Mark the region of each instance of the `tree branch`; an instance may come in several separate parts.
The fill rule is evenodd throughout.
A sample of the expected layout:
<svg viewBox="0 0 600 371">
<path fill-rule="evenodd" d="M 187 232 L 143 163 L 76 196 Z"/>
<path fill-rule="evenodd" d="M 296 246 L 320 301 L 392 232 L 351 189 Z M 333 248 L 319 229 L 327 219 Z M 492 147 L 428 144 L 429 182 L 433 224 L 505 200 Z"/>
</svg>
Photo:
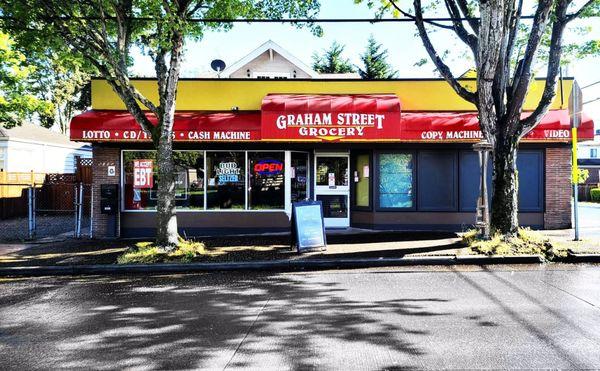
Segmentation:
<svg viewBox="0 0 600 371">
<path fill-rule="evenodd" d="M 546 77 L 544 90 L 536 108 L 527 118 L 520 120 L 520 127 L 518 133 L 520 137 L 524 136 L 538 124 L 541 119 L 547 112 L 556 94 L 558 76 L 560 69 L 560 63 L 562 51 L 562 42 L 564 30 L 568 22 L 567 9 L 571 0 L 560 0 L 556 6 L 555 13 L 555 19 L 552 30 L 550 47 L 549 52 L 549 59 Z"/>
<path fill-rule="evenodd" d="M 454 89 L 457 94 L 467 101 L 477 105 L 477 97 L 475 93 L 469 91 L 458 82 L 447 65 L 443 61 L 440 57 L 432 44 L 425 28 L 420 0 L 414 0 L 415 14 L 415 24 L 417 25 L 418 31 L 427 52 L 434 63 L 437 69 L 443 77 L 450 85 Z"/>
<path fill-rule="evenodd" d="M 450 16 L 454 20 L 452 21 L 453 27 L 455 32 L 462 41 L 470 47 L 472 52 L 476 59 L 477 55 L 477 47 L 478 41 L 476 36 L 468 32 L 464 26 L 462 21 L 460 20 L 461 16 L 460 11 L 457 6 L 454 0 L 444 0 L 447 10 Z"/>
<path fill-rule="evenodd" d="M 458 6 L 459 6 L 461 10 L 463 15 L 467 18 L 468 18 L 468 22 L 470 26 L 475 34 L 479 34 L 479 20 L 475 19 L 474 15 L 469 8 L 469 6 L 467 2 L 467 0 L 457 0 Z"/>
<path fill-rule="evenodd" d="M 406 17 L 415 21 L 416 21 L 416 16 L 409 13 L 398 6 L 395 0 L 389 0 L 390 4 L 399 12 Z M 441 23 L 429 20 L 424 20 L 425 23 L 444 29 L 449 30 L 454 30 L 453 26 L 449 26 Z"/>
<path fill-rule="evenodd" d="M 595 0 L 588 0 L 580 9 L 573 13 L 565 16 L 565 19 L 566 23 L 570 22 L 575 19 L 579 17 L 584 11 L 594 3 L 597 1 Z"/>
<path fill-rule="evenodd" d="M 528 40 L 523 59 L 519 61 L 520 65 L 516 71 L 513 80 L 512 94 L 509 95 L 508 109 L 507 113 L 508 121 L 514 121 L 519 119 L 524 101 L 528 91 L 532 76 L 531 67 L 536 55 L 536 53 L 548 23 L 553 0 L 540 0 L 535 14 L 531 32 Z M 515 132 L 516 128 L 511 128 L 511 132 Z"/>
</svg>

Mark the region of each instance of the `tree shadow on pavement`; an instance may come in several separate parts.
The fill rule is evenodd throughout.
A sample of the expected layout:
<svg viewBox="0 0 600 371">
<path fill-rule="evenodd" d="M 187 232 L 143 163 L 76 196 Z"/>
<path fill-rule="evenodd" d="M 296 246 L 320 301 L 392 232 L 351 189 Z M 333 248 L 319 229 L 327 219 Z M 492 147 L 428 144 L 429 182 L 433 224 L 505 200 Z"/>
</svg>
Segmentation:
<svg viewBox="0 0 600 371">
<path fill-rule="evenodd" d="M 293 275 L 256 275 L 222 274 L 133 278 L 102 278 L 71 280 L 56 280 L 49 287 L 47 282 L 42 297 L 33 296 L 28 300 L 12 298 L 10 292 L 0 297 L 2 302 L 14 304 L 1 307 L 0 347 L 13 363 L 21 368 L 38 368 L 89 369 L 139 367 L 151 369 L 230 368 L 308 369 L 335 367 L 332 363 L 323 364 L 323 353 L 337 357 L 356 368 L 388 367 L 392 359 L 400 360 L 426 354 L 419 343 L 430 334 L 430 329 L 409 327 L 411 317 L 434 318 L 450 315 L 445 311 L 447 299 L 423 296 L 390 300 L 373 300 L 386 295 L 371 295 L 360 290 L 342 289 L 339 285 L 316 276 L 309 280 L 297 278 Z M 43 355 L 43 359 L 28 358 L 19 345 L 27 343 Z M 366 347 L 382 355 L 381 360 L 364 357 Z M 316 345 L 315 339 L 330 348 L 323 349 Z"/>
</svg>

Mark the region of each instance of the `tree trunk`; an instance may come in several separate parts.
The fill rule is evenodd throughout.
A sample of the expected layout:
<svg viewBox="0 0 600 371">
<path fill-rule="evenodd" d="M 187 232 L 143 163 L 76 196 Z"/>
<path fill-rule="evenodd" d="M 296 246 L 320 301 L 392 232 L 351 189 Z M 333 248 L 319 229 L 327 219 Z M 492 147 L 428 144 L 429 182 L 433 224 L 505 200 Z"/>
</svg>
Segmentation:
<svg viewBox="0 0 600 371">
<path fill-rule="evenodd" d="M 512 142 L 507 144 L 497 143 L 494 149 L 493 158 L 494 164 L 493 169 L 493 192 L 491 216 L 491 227 L 492 233 L 499 233 L 505 235 L 511 235 L 516 233 L 518 228 L 518 185 L 516 164 L 517 152 L 517 144 Z"/>
<path fill-rule="evenodd" d="M 169 130 L 162 130 L 161 135 L 158 141 L 157 152 L 158 180 L 157 228 L 156 245 L 169 250 L 178 244 L 178 236 L 176 212 L 175 191 L 175 168 L 173 158 L 173 141 L 172 136 Z M 175 115 L 165 114 L 164 118 L 163 127 L 172 127 L 172 123 Z"/>
</svg>

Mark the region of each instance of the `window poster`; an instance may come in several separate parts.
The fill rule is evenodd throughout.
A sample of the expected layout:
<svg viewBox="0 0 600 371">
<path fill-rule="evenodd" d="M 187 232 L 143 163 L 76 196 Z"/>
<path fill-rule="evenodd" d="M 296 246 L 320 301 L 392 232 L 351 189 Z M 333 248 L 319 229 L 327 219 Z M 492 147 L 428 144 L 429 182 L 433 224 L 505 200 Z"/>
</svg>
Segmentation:
<svg viewBox="0 0 600 371">
<path fill-rule="evenodd" d="M 153 188 L 153 160 L 147 159 L 135 159 L 133 166 L 133 188 L 140 189 L 149 189 Z"/>
</svg>

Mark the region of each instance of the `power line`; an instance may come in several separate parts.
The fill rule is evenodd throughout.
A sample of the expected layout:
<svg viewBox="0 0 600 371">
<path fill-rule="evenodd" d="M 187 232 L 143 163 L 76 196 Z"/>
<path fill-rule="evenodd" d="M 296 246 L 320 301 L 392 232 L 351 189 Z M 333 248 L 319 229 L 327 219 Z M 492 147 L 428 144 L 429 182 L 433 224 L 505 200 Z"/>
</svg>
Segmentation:
<svg viewBox="0 0 600 371">
<path fill-rule="evenodd" d="M 600 97 L 590 100 L 586 101 L 582 103 L 583 105 L 592 103 L 598 101 L 600 101 Z"/>
<path fill-rule="evenodd" d="M 240 18 L 236 19 L 216 18 L 191 18 L 187 19 L 188 22 L 197 23 L 387 23 L 410 22 L 416 22 L 413 18 L 407 17 L 405 18 L 323 18 L 319 19 L 303 18 L 288 18 L 272 19 L 252 18 L 246 19 Z M 428 18 L 423 18 L 423 22 L 446 22 L 479 20 L 481 18 L 475 17 L 430 17 Z M 62 17 L 43 17 L 47 20 L 87 20 L 91 21 L 106 20 L 116 20 L 116 17 L 108 16 L 103 18 L 95 16 L 91 17 L 80 17 L 64 16 Z M 133 17 L 128 20 L 137 21 L 154 21 L 158 19 L 154 17 Z M 0 20 L 21 20 L 14 17 L 6 16 L 0 16 Z M 522 19 L 533 19 L 534 15 L 527 15 L 519 17 Z"/>
<path fill-rule="evenodd" d="M 591 87 L 595 85 L 600 84 L 600 81 L 595 81 L 597 82 L 594 82 L 585 86 L 581 87 L 581 89 L 583 89 Z"/>
</svg>

